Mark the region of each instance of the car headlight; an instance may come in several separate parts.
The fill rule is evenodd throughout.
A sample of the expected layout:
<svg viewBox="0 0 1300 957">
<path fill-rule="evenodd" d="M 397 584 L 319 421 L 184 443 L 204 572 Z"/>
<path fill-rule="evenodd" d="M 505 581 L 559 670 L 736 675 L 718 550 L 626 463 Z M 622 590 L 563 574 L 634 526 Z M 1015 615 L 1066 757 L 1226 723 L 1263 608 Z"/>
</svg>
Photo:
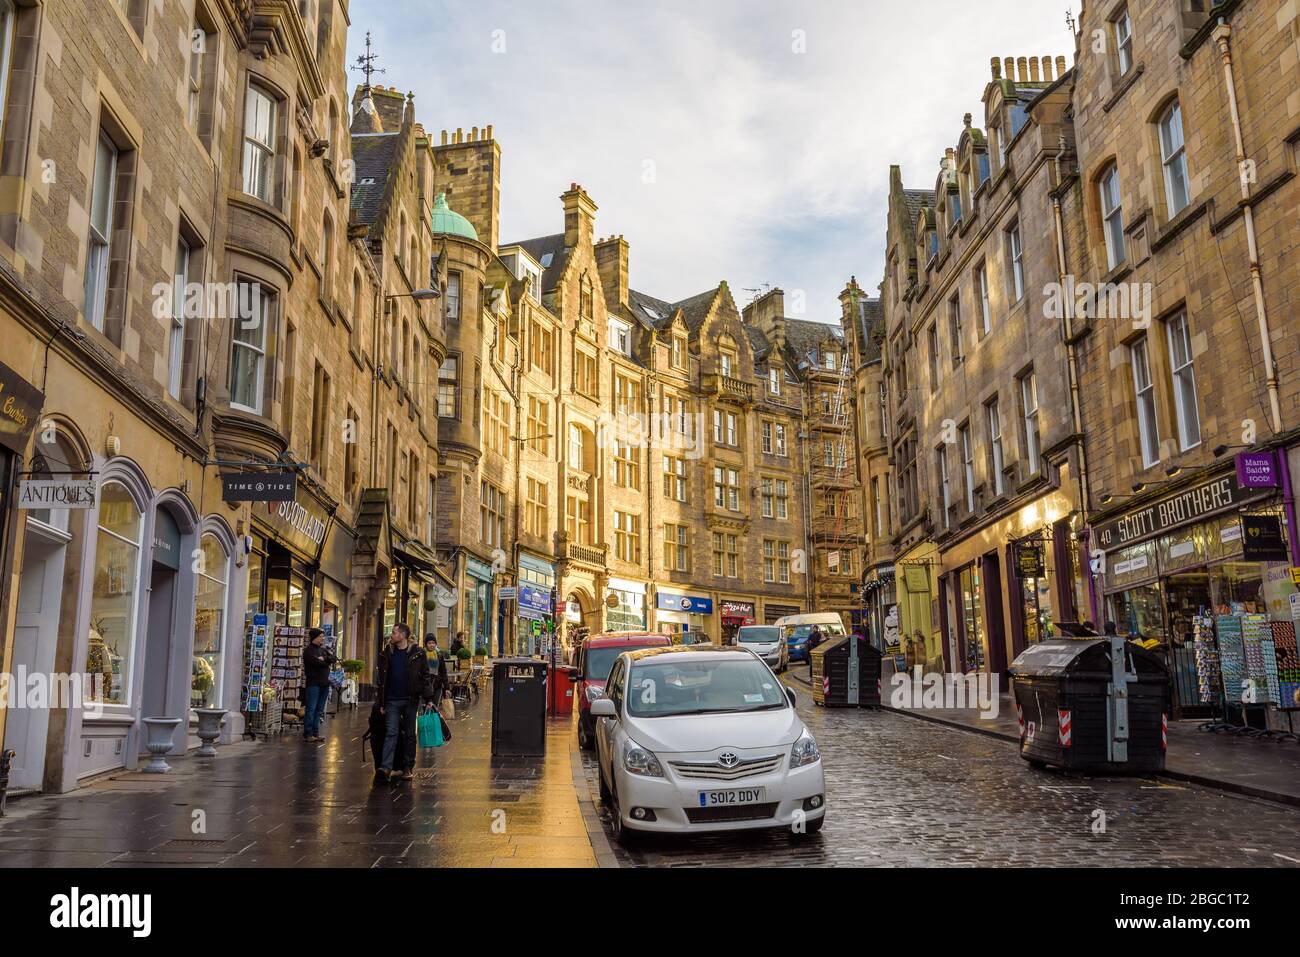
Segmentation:
<svg viewBox="0 0 1300 957">
<path fill-rule="evenodd" d="M 650 777 L 664 777 L 662 766 L 656 756 L 651 752 L 635 744 L 629 743 L 626 747 L 624 755 L 624 768 L 630 773 Z"/>
<path fill-rule="evenodd" d="M 815 763 L 820 760 L 820 753 L 816 741 L 806 732 L 793 746 L 791 757 L 791 769 Z"/>
<path fill-rule="evenodd" d="M 593 686 L 588 686 L 586 690 L 586 696 L 589 702 L 593 702 L 602 696 L 604 692 L 604 688 Z"/>
</svg>

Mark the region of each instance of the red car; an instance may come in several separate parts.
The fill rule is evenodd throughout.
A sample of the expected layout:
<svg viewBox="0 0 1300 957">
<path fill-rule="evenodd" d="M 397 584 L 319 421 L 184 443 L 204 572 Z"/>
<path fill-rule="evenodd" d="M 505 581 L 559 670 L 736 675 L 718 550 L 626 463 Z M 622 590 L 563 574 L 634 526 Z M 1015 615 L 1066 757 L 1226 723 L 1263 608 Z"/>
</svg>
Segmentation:
<svg viewBox="0 0 1300 957">
<path fill-rule="evenodd" d="M 580 748 L 588 750 L 595 748 L 594 721 L 590 710 L 592 702 L 603 694 L 607 678 L 616 658 L 623 652 L 671 645 L 671 637 L 665 634 L 638 632 L 619 632 L 590 636 L 582 642 L 578 655 L 574 680 L 578 702 L 578 732 Z"/>
</svg>

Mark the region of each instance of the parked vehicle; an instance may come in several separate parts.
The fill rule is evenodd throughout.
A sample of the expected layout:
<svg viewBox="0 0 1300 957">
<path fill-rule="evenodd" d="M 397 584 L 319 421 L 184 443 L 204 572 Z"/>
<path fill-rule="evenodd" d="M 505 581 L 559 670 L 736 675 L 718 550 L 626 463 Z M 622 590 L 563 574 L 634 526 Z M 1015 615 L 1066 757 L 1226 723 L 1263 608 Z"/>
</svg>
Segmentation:
<svg viewBox="0 0 1300 957">
<path fill-rule="evenodd" d="M 605 683 L 615 659 L 623 652 L 670 645 L 671 641 L 669 635 L 643 632 L 622 632 L 593 635 L 583 640 L 577 653 L 574 681 L 578 703 L 578 735 L 580 747 L 586 750 L 594 749 L 593 720 L 590 710 L 591 703 L 603 693 Z"/>
<path fill-rule="evenodd" d="M 590 705 L 596 721 L 601 799 L 611 808 L 616 841 L 631 844 L 644 832 L 685 833 L 788 827 L 797 835 L 816 833 L 822 826 L 825 813 L 825 786 L 820 751 L 794 707 L 796 697 L 752 651 L 742 647 L 674 646 L 620 654 L 611 671 L 605 694 Z"/>
<path fill-rule="evenodd" d="M 808 640 L 814 626 L 818 627 L 824 639 L 842 635 L 847 633 L 840 615 L 833 612 L 822 612 L 786 616 L 777 620 L 774 624 L 780 628 L 787 648 L 788 661 L 809 661 Z"/>
<path fill-rule="evenodd" d="M 788 652 L 782 635 L 781 628 L 775 625 L 746 625 L 739 628 L 736 634 L 736 645 L 751 650 L 762 659 L 777 673 L 784 672 L 788 665 Z"/>
</svg>

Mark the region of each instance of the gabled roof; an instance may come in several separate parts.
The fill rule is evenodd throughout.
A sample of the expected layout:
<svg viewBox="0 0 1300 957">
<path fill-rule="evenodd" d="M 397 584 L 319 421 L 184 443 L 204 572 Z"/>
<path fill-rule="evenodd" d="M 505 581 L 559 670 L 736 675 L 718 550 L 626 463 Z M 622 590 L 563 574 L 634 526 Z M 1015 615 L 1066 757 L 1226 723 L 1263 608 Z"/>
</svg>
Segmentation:
<svg viewBox="0 0 1300 957">
<path fill-rule="evenodd" d="M 643 319 L 657 329 L 666 327 L 680 308 L 689 331 L 694 332 L 700 328 L 718 291 L 717 287 L 673 303 L 668 302 L 634 290 L 629 290 L 629 298 L 632 309 L 639 319 Z"/>
</svg>

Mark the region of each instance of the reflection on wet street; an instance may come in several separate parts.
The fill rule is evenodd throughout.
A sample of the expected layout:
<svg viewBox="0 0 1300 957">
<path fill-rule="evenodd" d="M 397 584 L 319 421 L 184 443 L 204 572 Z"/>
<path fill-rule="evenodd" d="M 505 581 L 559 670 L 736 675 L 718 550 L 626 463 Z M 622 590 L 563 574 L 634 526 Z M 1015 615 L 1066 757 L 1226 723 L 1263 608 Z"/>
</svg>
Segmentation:
<svg viewBox="0 0 1300 957">
<path fill-rule="evenodd" d="M 67 795 L 30 797 L 12 803 L 0 826 L 0 867 L 193 865 L 242 867 L 323 866 L 362 867 L 466 866 L 471 867 L 596 866 L 596 858 L 583 821 L 574 780 L 574 734 L 567 718 L 550 722 L 546 756 L 491 758 L 489 728 L 490 700 L 486 695 L 458 712 L 451 742 L 439 749 L 420 749 L 415 781 L 373 784 L 373 766 L 360 738 L 367 728 L 368 704 L 326 720 L 325 744 L 306 744 L 292 732 L 268 742 L 242 742 L 222 747 L 215 759 L 174 758 L 172 775 L 124 774 Z"/>
</svg>

